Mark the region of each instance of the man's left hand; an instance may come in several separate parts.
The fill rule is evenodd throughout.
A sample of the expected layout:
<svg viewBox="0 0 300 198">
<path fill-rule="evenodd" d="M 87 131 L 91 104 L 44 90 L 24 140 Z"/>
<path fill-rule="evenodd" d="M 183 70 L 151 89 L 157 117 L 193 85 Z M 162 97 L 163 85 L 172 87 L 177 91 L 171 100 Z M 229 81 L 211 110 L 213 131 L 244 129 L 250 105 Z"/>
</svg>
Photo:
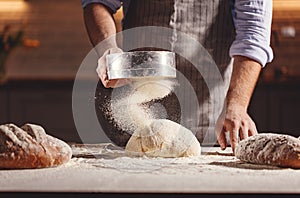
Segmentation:
<svg viewBox="0 0 300 198">
<path fill-rule="evenodd" d="M 225 133 L 229 131 L 230 138 L 230 142 L 233 152 L 234 152 L 240 138 L 241 140 L 246 138 L 249 136 L 257 134 L 257 130 L 255 124 L 248 114 L 247 109 L 249 105 L 250 99 L 254 89 L 261 70 L 261 65 L 256 61 L 252 59 L 242 56 L 234 56 L 233 69 L 230 83 L 225 102 L 224 103 L 225 105 L 221 114 L 216 124 L 216 132 L 218 137 L 218 141 L 222 149 L 226 149 L 226 137 Z"/>
<path fill-rule="evenodd" d="M 258 133 L 254 122 L 248 114 L 246 109 L 238 105 L 234 105 L 232 106 L 228 106 L 223 112 L 217 121 L 216 126 L 216 130 L 219 144 L 220 144 L 222 150 L 226 149 L 227 143 L 226 137 L 226 133 L 228 132 L 230 137 L 230 142 L 233 152 L 234 152 L 237 145 L 239 141 L 245 139 L 250 136 L 254 135 Z"/>
</svg>

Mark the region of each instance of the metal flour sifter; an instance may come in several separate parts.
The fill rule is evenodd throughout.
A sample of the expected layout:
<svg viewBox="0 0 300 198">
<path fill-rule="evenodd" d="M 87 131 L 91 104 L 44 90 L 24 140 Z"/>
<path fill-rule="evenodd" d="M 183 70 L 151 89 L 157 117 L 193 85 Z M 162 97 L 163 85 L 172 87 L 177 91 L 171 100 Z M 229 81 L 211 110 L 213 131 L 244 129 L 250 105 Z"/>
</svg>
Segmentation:
<svg viewBox="0 0 300 198">
<path fill-rule="evenodd" d="M 108 77 L 111 81 L 111 79 L 134 78 L 157 77 L 176 78 L 176 73 L 175 54 L 174 52 L 164 51 L 135 51 L 133 52 L 126 52 L 118 53 L 107 55 L 106 60 Z"/>
</svg>

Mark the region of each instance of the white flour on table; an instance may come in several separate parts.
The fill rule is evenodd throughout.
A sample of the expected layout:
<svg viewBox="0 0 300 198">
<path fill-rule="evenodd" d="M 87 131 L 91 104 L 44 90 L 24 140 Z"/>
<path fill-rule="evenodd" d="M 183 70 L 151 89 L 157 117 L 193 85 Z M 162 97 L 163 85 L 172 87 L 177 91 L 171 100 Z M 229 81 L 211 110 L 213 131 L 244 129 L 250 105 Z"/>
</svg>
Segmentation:
<svg viewBox="0 0 300 198">
<path fill-rule="evenodd" d="M 202 155 L 198 156 L 175 158 L 152 157 L 150 158 L 145 156 L 141 157 L 133 157 L 126 154 L 124 150 L 112 144 L 108 143 L 107 144 L 91 145 L 80 146 L 72 145 L 73 157 L 70 163 L 74 166 L 80 166 L 94 170 L 99 169 L 109 169 L 118 171 L 124 173 L 130 173 L 139 174 L 150 173 L 156 175 L 162 174 L 189 175 L 199 174 L 201 172 L 214 172 L 222 174 L 238 174 L 242 172 L 247 172 L 251 171 L 254 174 L 263 175 L 266 171 L 271 175 L 273 170 L 289 170 L 272 166 L 252 164 L 242 162 L 234 157 L 232 153 L 231 148 L 227 148 L 226 151 L 221 151 L 216 148 L 212 149 L 204 149 Z M 255 171 L 260 170 L 260 173 Z"/>
</svg>

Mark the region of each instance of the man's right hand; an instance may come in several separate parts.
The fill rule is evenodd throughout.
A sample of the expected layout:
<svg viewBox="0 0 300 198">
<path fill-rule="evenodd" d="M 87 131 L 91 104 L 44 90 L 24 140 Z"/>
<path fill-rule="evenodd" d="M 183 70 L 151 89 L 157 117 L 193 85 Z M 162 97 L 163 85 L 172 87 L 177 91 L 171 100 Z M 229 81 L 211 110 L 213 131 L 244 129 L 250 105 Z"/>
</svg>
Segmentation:
<svg viewBox="0 0 300 198">
<path fill-rule="evenodd" d="M 111 48 L 107 50 L 106 50 L 102 56 L 98 60 L 98 66 L 96 70 L 99 77 L 101 81 L 105 88 L 114 88 L 123 86 L 130 83 L 130 80 L 128 79 L 119 79 L 109 80 L 108 77 L 107 72 L 106 57 L 107 55 L 115 53 L 119 53 L 124 52 L 119 48 Z"/>
</svg>

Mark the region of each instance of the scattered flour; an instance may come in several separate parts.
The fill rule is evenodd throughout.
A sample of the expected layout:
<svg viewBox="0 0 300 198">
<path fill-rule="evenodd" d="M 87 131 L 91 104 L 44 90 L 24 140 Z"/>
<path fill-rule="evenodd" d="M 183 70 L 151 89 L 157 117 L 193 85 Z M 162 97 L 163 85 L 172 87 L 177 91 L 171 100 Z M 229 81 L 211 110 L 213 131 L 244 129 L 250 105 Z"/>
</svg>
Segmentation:
<svg viewBox="0 0 300 198">
<path fill-rule="evenodd" d="M 141 128 L 147 125 L 151 120 L 159 118 L 166 118 L 165 112 L 166 112 L 164 108 L 162 108 L 158 111 L 153 111 L 146 103 L 154 100 L 161 99 L 169 95 L 173 90 L 176 84 L 175 80 L 167 79 L 147 78 L 142 80 L 135 80 L 126 90 L 120 91 L 116 91 L 113 95 L 111 102 L 111 114 L 114 121 L 120 128 L 132 134 L 136 129 Z"/>
</svg>

